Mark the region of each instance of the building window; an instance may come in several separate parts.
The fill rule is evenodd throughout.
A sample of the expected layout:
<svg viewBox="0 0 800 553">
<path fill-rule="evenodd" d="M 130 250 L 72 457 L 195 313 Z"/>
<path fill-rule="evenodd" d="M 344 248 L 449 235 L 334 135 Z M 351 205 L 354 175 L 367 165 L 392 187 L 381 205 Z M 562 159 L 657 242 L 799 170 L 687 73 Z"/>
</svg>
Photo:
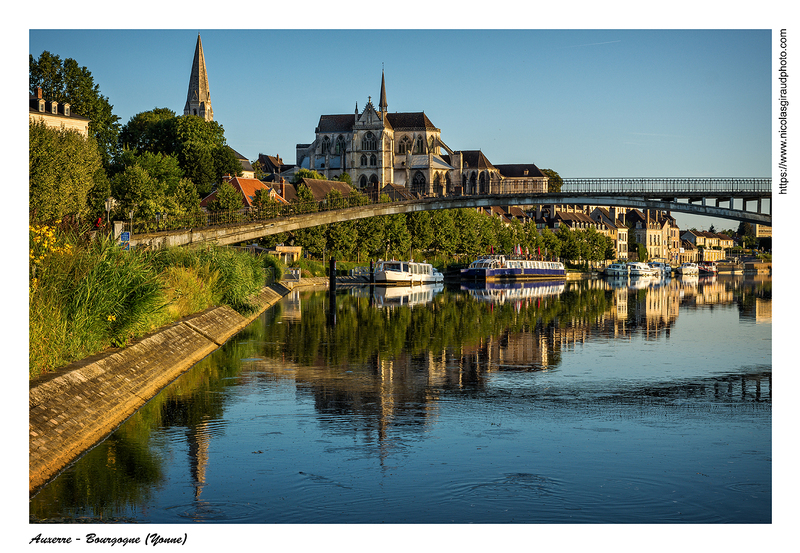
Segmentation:
<svg viewBox="0 0 800 553">
<path fill-rule="evenodd" d="M 330 139 L 328 136 L 324 136 L 322 140 L 321 145 L 321 153 L 322 155 L 326 155 L 330 150 Z"/>
<path fill-rule="evenodd" d="M 377 142 L 376 138 L 374 134 L 369 131 L 362 140 L 362 150 L 373 151 L 377 149 Z"/>
<path fill-rule="evenodd" d="M 374 154 L 370 156 L 370 166 L 377 166 L 377 158 Z"/>
<path fill-rule="evenodd" d="M 403 136 L 399 144 L 398 149 L 398 154 L 405 154 L 411 151 L 411 141 L 407 136 Z"/>
<path fill-rule="evenodd" d="M 51 105 L 51 110 L 52 114 L 57 114 L 58 112 L 58 105 L 56 102 L 52 102 Z"/>
<path fill-rule="evenodd" d="M 337 139 L 335 149 L 335 153 L 336 155 L 340 155 L 344 153 L 346 149 L 345 142 L 344 138 L 340 135 Z"/>
<path fill-rule="evenodd" d="M 64 115 L 68 117 L 70 116 L 70 108 L 69 104 L 64 104 Z"/>
<path fill-rule="evenodd" d="M 362 155 L 360 160 L 360 164 L 362 167 L 367 165 L 367 159 L 366 155 Z"/>
<path fill-rule="evenodd" d="M 420 136 L 415 140 L 414 149 L 414 153 L 417 154 L 423 154 L 424 152 L 424 142 L 421 136 Z"/>
</svg>

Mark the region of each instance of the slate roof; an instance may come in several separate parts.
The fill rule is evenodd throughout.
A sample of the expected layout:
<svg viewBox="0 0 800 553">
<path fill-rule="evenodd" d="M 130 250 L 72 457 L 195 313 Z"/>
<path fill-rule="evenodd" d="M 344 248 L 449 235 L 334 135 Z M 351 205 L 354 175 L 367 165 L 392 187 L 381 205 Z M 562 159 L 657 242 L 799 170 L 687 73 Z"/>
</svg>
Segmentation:
<svg viewBox="0 0 800 553">
<path fill-rule="evenodd" d="M 529 163 L 531 164 L 498 164 L 493 166 L 501 173 L 502 176 L 509 178 L 543 177 L 546 177 L 535 164 Z"/>
<path fill-rule="evenodd" d="M 352 132 L 352 130 L 356 120 L 356 114 L 321 115 L 316 131 L 321 133 Z"/>
<path fill-rule="evenodd" d="M 425 129 L 439 131 L 429 119 L 424 112 L 406 112 L 404 113 L 387 113 L 386 116 L 387 121 L 394 130 L 416 129 L 425 128 Z"/>
</svg>

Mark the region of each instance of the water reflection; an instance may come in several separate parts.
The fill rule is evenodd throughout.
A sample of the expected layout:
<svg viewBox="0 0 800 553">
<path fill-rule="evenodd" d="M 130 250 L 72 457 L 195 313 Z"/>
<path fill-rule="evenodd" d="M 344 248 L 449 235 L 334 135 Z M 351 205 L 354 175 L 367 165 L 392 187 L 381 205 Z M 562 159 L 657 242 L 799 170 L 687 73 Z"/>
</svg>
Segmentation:
<svg viewBox="0 0 800 553">
<path fill-rule="evenodd" d="M 357 288 L 331 297 L 325 291 L 296 291 L 215 353 L 173 383 L 105 441 L 64 472 L 31 500 L 31 521 L 212 521 L 273 522 L 300 515 L 290 508 L 273 511 L 283 498 L 294 493 L 299 504 L 311 485 L 341 494 L 361 493 L 361 518 L 350 522 L 369 522 L 377 507 L 365 500 L 356 470 L 308 470 L 328 457 L 367 475 L 374 461 L 384 479 L 423 454 L 419 443 L 436 451 L 432 436 L 446 444 L 447 462 L 458 463 L 471 480 L 431 491 L 448 505 L 460 497 L 479 503 L 485 493 L 527 497 L 529 503 L 545 489 L 556 488 L 567 510 L 573 509 L 586 490 L 569 491 L 574 477 L 548 458 L 539 458 L 536 473 L 521 469 L 508 460 L 520 457 L 531 442 L 546 447 L 535 429 L 542 428 L 586 442 L 585 429 L 606 440 L 613 432 L 680 428 L 681 439 L 703 441 L 704 427 L 713 428 L 718 441 L 729 418 L 765 410 L 768 425 L 772 388 L 769 343 L 762 351 L 741 342 L 744 335 L 726 327 L 734 345 L 729 347 L 699 312 L 730 313 L 745 325 L 768 323 L 771 315 L 771 281 L 720 276 L 707 278 L 564 281 L 473 287 Z M 488 461 L 504 471 L 478 482 L 483 467 L 471 465 L 476 448 L 484 452 L 490 442 L 501 453 Z M 268 507 L 246 500 L 248 485 L 260 496 L 272 498 Z M 406 487 L 419 486 L 419 474 L 408 472 Z M 701 503 L 694 521 L 714 522 L 717 514 L 706 520 Z M 473 435 L 463 443 L 452 443 L 452 436 Z M 656 489 L 669 487 L 652 479 L 646 483 Z M 653 439 L 649 433 L 640 435 L 642 444 Z M 751 445 L 761 455 L 770 455 L 761 446 Z M 337 521 L 336 509 L 323 522 Z M 704 423 L 691 434 L 695 418 Z M 331 308 L 337 324 L 329 324 Z M 568 451 L 570 442 L 557 442 Z"/>
</svg>

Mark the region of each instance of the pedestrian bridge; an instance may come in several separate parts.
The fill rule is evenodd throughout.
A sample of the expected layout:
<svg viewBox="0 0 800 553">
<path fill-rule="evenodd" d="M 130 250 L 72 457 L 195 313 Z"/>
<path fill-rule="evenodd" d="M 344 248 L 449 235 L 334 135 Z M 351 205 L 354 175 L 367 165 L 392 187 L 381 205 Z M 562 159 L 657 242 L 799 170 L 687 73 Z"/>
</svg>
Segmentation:
<svg viewBox="0 0 800 553">
<path fill-rule="evenodd" d="M 428 197 L 402 201 L 382 202 L 361 195 L 358 205 L 350 205 L 346 198 L 333 204 L 325 201 L 285 206 L 279 211 L 229 214 L 207 214 L 184 221 L 173 218 L 164 218 L 157 221 L 132 221 L 128 230 L 132 230 L 130 245 L 134 247 L 166 247 L 215 242 L 223 245 L 255 240 L 261 237 L 319 225 L 378 216 L 432 210 L 502 206 L 530 206 L 555 204 L 624 207 L 686 213 L 771 226 L 771 178 L 565 178 L 560 192 L 492 194 Z"/>
</svg>

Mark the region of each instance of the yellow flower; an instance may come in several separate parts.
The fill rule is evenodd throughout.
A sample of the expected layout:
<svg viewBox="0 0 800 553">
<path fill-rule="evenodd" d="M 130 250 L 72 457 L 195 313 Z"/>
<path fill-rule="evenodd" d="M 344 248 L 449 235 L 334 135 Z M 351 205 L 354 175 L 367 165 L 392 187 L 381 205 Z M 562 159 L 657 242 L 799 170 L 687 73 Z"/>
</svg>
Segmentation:
<svg viewBox="0 0 800 553">
<path fill-rule="evenodd" d="M 110 322 L 114 322 L 116 319 L 115 315 L 109 315 L 107 319 Z"/>
</svg>

